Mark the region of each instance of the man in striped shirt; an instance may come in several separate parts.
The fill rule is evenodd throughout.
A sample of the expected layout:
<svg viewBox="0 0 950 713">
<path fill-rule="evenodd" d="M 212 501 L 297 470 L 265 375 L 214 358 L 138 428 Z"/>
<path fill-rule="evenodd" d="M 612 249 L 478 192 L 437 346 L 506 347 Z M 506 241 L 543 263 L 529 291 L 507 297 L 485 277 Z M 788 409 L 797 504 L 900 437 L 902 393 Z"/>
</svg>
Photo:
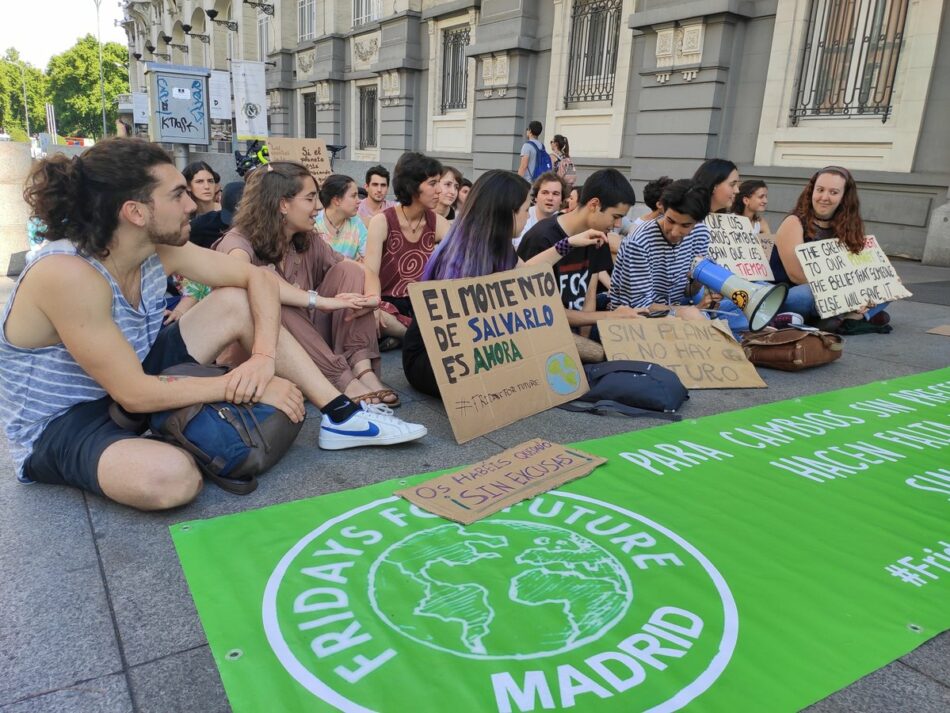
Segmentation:
<svg viewBox="0 0 950 713">
<path fill-rule="evenodd" d="M 619 250 L 611 279 L 610 300 L 611 309 L 626 308 L 645 308 L 651 310 L 671 310 L 676 316 L 687 319 L 702 319 L 704 315 L 698 310 L 708 306 L 709 296 L 706 290 L 698 308 L 688 306 L 691 300 L 688 275 L 694 257 L 706 255 L 710 239 L 710 232 L 703 222 L 707 214 L 710 200 L 708 190 L 691 180 L 683 179 L 672 183 L 663 192 L 659 202 L 661 213 L 656 219 L 643 224 L 630 236 L 624 239 Z"/>
<path fill-rule="evenodd" d="M 163 509 L 187 503 L 199 493 L 203 480 L 192 456 L 174 445 L 144 438 L 114 423 L 108 412 L 113 401 L 132 413 L 152 413 L 206 402 L 263 402 L 283 411 L 295 423 L 304 419 L 304 395 L 323 411 L 320 447 L 346 448 L 358 445 L 386 445 L 425 436 L 425 427 L 403 423 L 388 413 L 354 403 L 334 388 L 298 343 L 280 327 L 280 303 L 302 298 L 268 271 L 189 243 L 189 219 L 195 208 L 182 175 L 162 147 L 138 139 L 118 138 L 103 141 L 73 159 L 59 154 L 37 163 L 24 195 L 45 228 L 49 242 L 22 273 L 0 317 L 0 418 L 21 481 L 74 486 L 140 509 Z M 162 329 L 166 275 L 172 272 L 217 289 L 174 323 Z M 183 378 L 160 375 L 166 367 L 185 362 L 209 363 L 233 341 L 239 341 L 253 356 L 224 377 Z"/>
</svg>

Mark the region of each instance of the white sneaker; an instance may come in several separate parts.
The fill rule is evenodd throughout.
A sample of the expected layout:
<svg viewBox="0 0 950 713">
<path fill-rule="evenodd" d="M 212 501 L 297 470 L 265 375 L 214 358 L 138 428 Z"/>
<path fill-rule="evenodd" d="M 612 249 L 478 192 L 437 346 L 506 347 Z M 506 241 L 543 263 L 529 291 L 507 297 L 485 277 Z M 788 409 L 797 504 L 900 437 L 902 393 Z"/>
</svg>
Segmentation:
<svg viewBox="0 0 950 713">
<path fill-rule="evenodd" d="M 321 449 L 336 450 L 364 446 L 386 446 L 416 440 L 427 434 L 427 428 L 423 425 L 406 422 L 393 415 L 392 409 L 382 404 L 372 404 L 360 403 L 361 410 L 342 423 L 335 423 L 325 414 L 322 418 L 318 442 Z"/>
</svg>

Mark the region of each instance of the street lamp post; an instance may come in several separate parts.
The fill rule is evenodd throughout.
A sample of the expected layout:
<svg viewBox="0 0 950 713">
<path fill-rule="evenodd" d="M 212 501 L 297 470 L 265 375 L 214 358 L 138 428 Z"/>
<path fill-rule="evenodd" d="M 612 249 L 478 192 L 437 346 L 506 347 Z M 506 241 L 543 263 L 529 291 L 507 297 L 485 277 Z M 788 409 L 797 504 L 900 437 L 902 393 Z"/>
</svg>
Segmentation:
<svg viewBox="0 0 950 713">
<path fill-rule="evenodd" d="M 97 26 L 97 38 L 99 62 L 99 75 L 102 121 L 102 137 L 105 138 L 107 134 L 106 103 L 105 96 L 104 81 L 103 58 L 100 27 L 99 14 L 101 0 L 93 0 L 96 6 Z"/>
<path fill-rule="evenodd" d="M 29 138 L 31 134 L 30 130 L 29 115 L 29 111 L 27 93 L 26 76 L 23 62 L 21 60 L 20 64 L 20 68 L 23 90 L 24 112 L 25 123 L 27 136 Z"/>
</svg>

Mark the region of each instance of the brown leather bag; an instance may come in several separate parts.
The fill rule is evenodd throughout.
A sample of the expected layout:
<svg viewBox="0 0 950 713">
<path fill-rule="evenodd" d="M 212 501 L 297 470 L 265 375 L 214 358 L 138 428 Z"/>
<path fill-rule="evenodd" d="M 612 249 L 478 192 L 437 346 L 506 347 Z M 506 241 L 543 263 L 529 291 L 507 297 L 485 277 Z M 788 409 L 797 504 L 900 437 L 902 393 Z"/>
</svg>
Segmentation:
<svg viewBox="0 0 950 713">
<path fill-rule="evenodd" d="M 797 371 L 827 364 L 840 358 L 843 352 L 843 341 L 840 336 L 819 330 L 793 328 L 780 329 L 768 328 L 760 331 L 743 334 L 741 345 L 747 357 L 754 365 L 788 371 Z"/>
</svg>

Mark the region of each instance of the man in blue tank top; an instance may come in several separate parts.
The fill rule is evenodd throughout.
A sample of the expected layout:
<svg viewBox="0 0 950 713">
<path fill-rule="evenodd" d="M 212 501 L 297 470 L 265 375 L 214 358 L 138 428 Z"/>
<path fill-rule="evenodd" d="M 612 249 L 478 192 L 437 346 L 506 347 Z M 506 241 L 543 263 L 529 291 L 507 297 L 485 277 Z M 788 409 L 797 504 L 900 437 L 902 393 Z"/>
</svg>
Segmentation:
<svg viewBox="0 0 950 713">
<path fill-rule="evenodd" d="M 280 328 L 281 297 L 289 304 L 299 296 L 284 288 L 276 276 L 241 261 L 188 243 L 189 219 L 195 209 L 182 175 L 160 146 L 136 139 L 109 139 L 71 159 L 59 154 L 38 163 L 24 193 L 50 241 L 22 274 L 0 318 L 0 417 L 21 481 L 73 485 L 141 509 L 163 509 L 187 503 L 201 491 L 201 474 L 190 455 L 173 445 L 143 438 L 114 424 L 107 411 L 113 400 L 132 413 L 147 413 L 218 400 L 240 403 L 261 401 L 279 408 L 295 421 L 303 419 L 305 396 L 324 412 L 319 445 L 331 448 L 389 444 L 422 438 L 426 427 L 400 421 L 386 408 L 355 404 L 334 388 L 295 341 Z M 162 328 L 166 275 L 176 273 L 217 289 L 176 323 Z M 232 342 L 239 341 L 253 356 L 224 377 L 193 379 L 157 376 L 167 366 L 190 361 L 209 363 Z"/>
</svg>

